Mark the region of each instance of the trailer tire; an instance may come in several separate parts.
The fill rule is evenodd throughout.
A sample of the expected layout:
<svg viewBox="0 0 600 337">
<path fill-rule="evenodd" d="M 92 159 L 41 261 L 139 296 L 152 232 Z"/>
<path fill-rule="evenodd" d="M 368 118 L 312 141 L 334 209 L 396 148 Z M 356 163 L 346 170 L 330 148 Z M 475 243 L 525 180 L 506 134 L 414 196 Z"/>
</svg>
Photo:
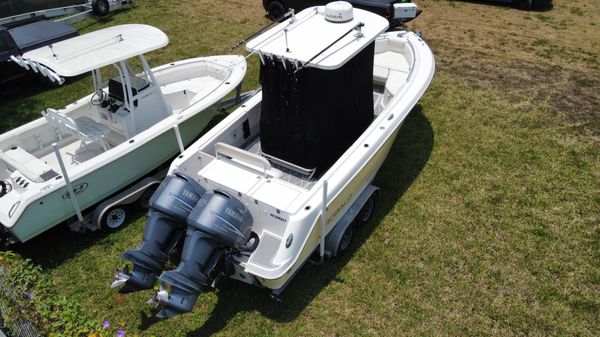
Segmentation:
<svg viewBox="0 0 600 337">
<path fill-rule="evenodd" d="M 282 3 L 282 2 L 276 0 L 270 2 L 267 8 L 267 15 L 270 20 L 274 21 L 280 18 L 284 15 L 286 11 L 285 7 Z"/>
<path fill-rule="evenodd" d="M 340 239 L 336 252 L 335 256 L 339 256 L 346 252 L 352 240 L 353 234 L 353 227 L 351 223 L 345 230 Z"/>
<path fill-rule="evenodd" d="M 515 3 L 517 8 L 523 10 L 531 10 L 533 5 L 533 0 L 516 0 Z"/>
<path fill-rule="evenodd" d="M 92 10 L 94 14 L 100 17 L 102 17 L 108 14 L 110 10 L 110 6 L 109 5 L 108 0 L 93 0 L 92 3 Z"/>
<path fill-rule="evenodd" d="M 142 193 L 142 194 L 138 200 L 138 204 L 144 209 L 148 209 L 149 207 L 150 202 L 151 198 L 156 191 L 157 190 L 157 186 L 153 186 L 148 188 Z"/>
<path fill-rule="evenodd" d="M 113 232 L 119 230 L 126 222 L 129 215 L 128 208 L 124 205 L 118 205 L 112 207 L 105 212 L 102 218 L 101 223 L 101 228 L 108 232 Z"/>
<path fill-rule="evenodd" d="M 361 227 L 365 225 L 371 218 L 372 217 L 375 206 L 375 195 L 373 195 L 369 197 L 369 198 L 362 207 L 358 214 L 357 215 L 354 222 L 357 227 Z"/>
</svg>

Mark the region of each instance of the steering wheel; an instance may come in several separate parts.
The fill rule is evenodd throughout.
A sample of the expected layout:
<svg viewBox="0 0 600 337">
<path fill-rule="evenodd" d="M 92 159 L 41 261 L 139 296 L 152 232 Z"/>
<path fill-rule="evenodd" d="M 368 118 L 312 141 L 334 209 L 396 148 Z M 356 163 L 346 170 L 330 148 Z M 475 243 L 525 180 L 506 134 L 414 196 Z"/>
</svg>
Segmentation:
<svg viewBox="0 0 600 337">
<path fill-rule="evenodd" d="M 99 91 L 94 92 L 90 100 L 90 103 L 93 105 L 99 105 L 106 100 L 107 95 L 106 94 L 103 90 L 99 90 Z"/>
</svg>

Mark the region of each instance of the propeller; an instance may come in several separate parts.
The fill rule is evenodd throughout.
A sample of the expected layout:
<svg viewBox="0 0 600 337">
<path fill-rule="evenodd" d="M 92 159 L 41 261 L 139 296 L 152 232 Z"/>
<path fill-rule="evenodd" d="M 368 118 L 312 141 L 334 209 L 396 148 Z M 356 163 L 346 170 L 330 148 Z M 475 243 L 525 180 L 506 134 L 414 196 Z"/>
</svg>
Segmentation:
<svg viewBox="0 0 600 337">
<path fill-rule="evenodd" d="M 152 304 L 156 302 L 160 305 L 160 304 L 167 303 L 169 299 L 169 295 L 168 291 L 162 282 L 159 287 L 159 290 L 153 294 L 151 298 L 147 301 L 147 304 Z"/>
<path fill-rule="evenodd" d="M 111 288 L 115 288 L 127 282 L 131 276 L 128 265 L 124 265 L 126 266 L 121 271 L 117 266 L 115 269 L 114 274 L 115 280 L 111 283 Z"/>
</svg>

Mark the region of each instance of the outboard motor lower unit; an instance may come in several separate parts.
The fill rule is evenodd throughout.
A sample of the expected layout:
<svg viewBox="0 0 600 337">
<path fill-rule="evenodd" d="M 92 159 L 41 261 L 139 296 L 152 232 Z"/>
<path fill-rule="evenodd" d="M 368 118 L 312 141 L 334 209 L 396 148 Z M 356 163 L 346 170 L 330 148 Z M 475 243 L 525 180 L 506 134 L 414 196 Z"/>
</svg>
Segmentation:
<svg viewBox="0 0 600 337">
<path fill-rule="evenodd" d="M 206 191 L 195 181 L 182 175 L 167 176 L 152 197 L 149 205 L 150 209 L 149 216 L 143 235 L 143 241 L 137 249 L 128 250 L 122 254 L 122 258 L 133 262 L 133 269 L 132 273 L 117 271 L 113 287 L 126 283 L 120 290 L 122 294 L 152 288 L 156 281 L 158 276 L 164 268 L 170 253 L 176 246 L 185 232 L 185 222 L 188 216 Z"/>
<path fill-rule="evenodd" d="M 188 227 L 180 264 L 175 270 L 169 271 L 160 276 L 160 280 L 172 286 L 172 292 L 168 297 L 158 294 L 156 297 L 163 308 L 157 315 L 162 318 L 167 318 L 180 313 L 191 311 L 200 293 L 211 287 L 215 279 L 224 266 L 226 253 L 232 251 L 238 252 L 249 249 L 246 246 L 251 237 L 252 216 L 248 210 L 240 201 L 224 192 L 216 191 L 212 193 L 206 193 L 187 218 Z"/>
</svg>

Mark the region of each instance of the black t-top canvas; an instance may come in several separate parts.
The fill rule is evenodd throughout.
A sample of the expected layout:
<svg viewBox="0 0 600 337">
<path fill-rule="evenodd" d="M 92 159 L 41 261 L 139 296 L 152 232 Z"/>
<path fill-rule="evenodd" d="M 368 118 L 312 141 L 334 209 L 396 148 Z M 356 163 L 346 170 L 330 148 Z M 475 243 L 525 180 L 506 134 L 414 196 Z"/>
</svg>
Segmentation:
<svg viewBox="0 0 600 337">
<path fill-rule="evenodd" d="M 372 121 L 374 116 L 373 99 L 373 71 L 374 43 L 371 43 L 358 54 L 340 68 L 333 70 L 325 70 L 307 67 L 297 72 L 291 63 L 286 64 L 285 68 L 280 60 L 275 61 L 265 58 L 265 65 L 261 64 L 260 77 L 263 93 L 260 125 L 262 152 L 307 169 L 316 168 L 318 173 L 326 171 L 364 131 Z"/>
</svg>

